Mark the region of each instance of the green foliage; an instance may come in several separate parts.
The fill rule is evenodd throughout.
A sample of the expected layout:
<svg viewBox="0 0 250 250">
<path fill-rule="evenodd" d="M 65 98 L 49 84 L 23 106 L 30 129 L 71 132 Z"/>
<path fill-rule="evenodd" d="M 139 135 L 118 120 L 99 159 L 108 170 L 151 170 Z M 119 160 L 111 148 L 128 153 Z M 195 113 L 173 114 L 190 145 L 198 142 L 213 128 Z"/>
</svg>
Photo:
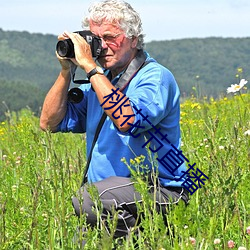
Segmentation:
<svg viewBox="0 0 250 250">
<path fill-rule="evenodd" d="M 52 35 L 32 34 L 26 32 L 4 31 L 0 28 L 0 108 L 0 121 L 2 121 L 5 113 L 9 109 L 13 111 L 18 111 L 25 107 L 29 107 L 38 114 L 43 102 L 46 93 L 55 81 L 60 68 L 55 55 L 55 45 L 57 41 L 56 37 Z"/>
<path fill-rule="evenodd" d="M 1 161 L 0 166 L 1 171 L 0 182 L 0 249 L 70 249 L 65 247 L 64 243 L 59 240 L 68 237 L 72 239 L 75 232 L 76 219 L 72 212 L 71 201 L 71 196 L 78 188 L 81 179 L 84 156 L 84 142 L 81 135 L 64 136 L 52 135 L 40 131 L 38 127 L 38 119 L 28 110 L 24 110 L 17 115 L 13 112 L 6 122 L 2 122 L 0 132 L 0 157 Z M 60 149 L 57 147 L 63 145 Z"/>
<path fill-rule="evenodd" d="M 143 157 L 137 157 L 128 163 L 137 182 L 136 188 L 142 194 L 143 202 L 138 204 L 140 212 L 144 213 L 141 224 L 142 230 L 138 231 L 139 227 L 135 227 L 127 239 L 112 240 L 112 236 L 117 220 L 107 222 L 111 230 L 111 235 L 107 234 L 99 221 L 100 229 L 90 228 L 84 235 L 88 241 L 85 249 L 105 249 L 109 250 L 116 245 L 116 249 L 130 249 L 177 250 L 202 249 L 206 250 L 227 249 L 227 241 L 233 240 L 237 250 L 240 245 L 250 249 L 250 235 L 246 234 L 246 229 L 250 224 L 250 192 L 249 188 L 250 168 L 250 114 L 249 110 L 250 94 L 243 94 L 217 100 L 212 98 L 201 100 L 194 98 L 186 100 L 181 106 L 181 122 L 183 143 L 182 148 L 184 155 L 210 178 L 190 198 L 190 204 L 186 207 L 182 204 L 172 207 L 166 217 L 169 224 L 167 228 L 163 223 L 163 215 L 156 213 L 154 200 L 148 196 L 146 183 L 136 169 L 143 166 Z M 83 236 L 77 232 L 76 227 L 87 226 L 84 215 L 79 221 L 74 215 L 71 198 L 79 188 L 85 164 L 85 141 L 82 135 L 76 134 L 55 134 L 45 133 L 39 130 L 38 119 L 30 110 L 25 109 L 17 113 L 9 113 L 6 120 L 0 124 L 0 249 L 80 249 L 79 240 Z M 100 213 L 101 207 L 94 189 L 92 193 L 96 200 L 96 212 Z M 220 239 L 220 243 L 214 244 L 214 239 Z"/>
<path fill-rule="evenodd" d="M 10 110 L 15 111 L 19 111 L 21 106 L 22 107 L 27 107 L 33 111 L 37 115 L 39 115 L 42 104 L 44 99 L 45 93 L 45 91 L 40 90 L 39 87 L 28 82 L 26 82 L 26 83 L 22 81 L 18 82 L 8 82 L 4 80 L 0 80 L 0 121 L 3 121 L 5 119 L 6 115 L 9 111 Z M 37 93 L 41 93 L 38 96 Z"/>
<path fill-rule="evenodd" d="M 37 87 L 43 91 L 48 90 L 56 78 L 60 68 L 55 55 L 55 47 L 57 40 L 56 36 L 52 35 L 32 34 L 26 32 L 6 31 L 0 30 L 0 80 L 5 80 L 11 83 L 15 81 L 25 83 L 23 84 L 29 83 Z M 39 92 L 35 94 L 38 95 L 43 92 Z"/>
<path fill-rule="evenodd" d="M 183 96 L 189 96 L 192 92 L 192 87 L 197 85 L 197 80 L 201 88 L 201 95 L 217 97 L 221 95 L 225 96 L 225 88 L 231 84 L 236 83 L 235 74 L 240 67 L 246 70 L 248 72 L 244 72 L 244 78 L 248 79 L 250 76 L 250 72 L 248 71 L 250 63 L 250 38 L 213 38 L 195 39 L 185 39 L 166 41 L 156 41 L 146 44 L 147 51 L 161 63 L 167 67 L 173 72 L 180 87 Z"/>
<path fill-rule="evenodd" d="M 199 97 L 204 96 L 212 96 L 215 98 L 225 95 L 225 91 L 226 87 L 239 82 L 235 76 L 239 67 L 243 68 L 242 78 L 250 79 L 249 64 L 250 66 L 250 38 L 211 38 L 195 39 L 185 39 L 165 41 L 154 41 L 146 44 L 146 49 L 149 53 L 154 58 L 172 71 L 180 87 L 183 99 L 188 98 L 190 95 L 198 93 Z M 37 111 L 41 107 L 45 94 L 52 85 L 57 77 L 60 67 L 55 55 L 55 49 L 57 37 L 53 35 L 31 34 L 27 32 L 6 31 L 0 30 L 0 85 L 2 89 L 9 83 L 7 96 L 1 94 L 1 101 L 3 101 L 9 106 L 13 107 L 12 111 L 17 111 L 27 106 L 32 107 L 32 110 Z M 34 92 L 29 97 L 30 101 L 23 98 L 27 97 L 27 89 L 22 85 L 26 85 Z M 14 106 L 10 104 L 14 97 L 16 103 Z M 16 82 L 20 85 L 20 89 L 16 90 Z M 14 95 L 17 90 L 20 95 Z M 3 106 L 1 112 L 3 115 Z"/>
</svg>

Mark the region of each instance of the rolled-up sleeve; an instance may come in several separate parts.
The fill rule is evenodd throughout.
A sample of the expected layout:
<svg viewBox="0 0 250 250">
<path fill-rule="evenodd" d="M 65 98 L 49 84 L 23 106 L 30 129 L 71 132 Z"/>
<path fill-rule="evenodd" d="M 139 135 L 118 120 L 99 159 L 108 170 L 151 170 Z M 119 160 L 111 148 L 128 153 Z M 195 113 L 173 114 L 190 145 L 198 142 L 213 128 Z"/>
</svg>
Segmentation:
<svg viewBox="0 0 250 250">
<path fill-rule="evenodd" d="M 67 111 L 64 118 L 58 126 L 57 128 L 57 132 L 65 132 L 82 133 L 86 132 L 86 125 L 87 105 L 87 101 L 88 95 L 87 91 L 83 91 L 84 95 L 84 96 L 81 102 L 77 103 L 73 103 L 68 101 L 67 106 Z"/>
</svg>

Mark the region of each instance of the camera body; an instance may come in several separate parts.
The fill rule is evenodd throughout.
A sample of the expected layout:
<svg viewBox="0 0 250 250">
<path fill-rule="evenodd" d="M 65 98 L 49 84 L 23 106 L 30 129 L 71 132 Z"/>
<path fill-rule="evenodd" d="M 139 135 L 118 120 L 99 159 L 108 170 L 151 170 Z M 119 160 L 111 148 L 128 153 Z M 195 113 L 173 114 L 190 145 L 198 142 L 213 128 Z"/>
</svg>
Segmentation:
<svg viewBox="0 0 250 250">
<path fill-rule="evenodd" d="M 95 36 L 92 32 L 88 30 L 83 30 L 85 31 L 79 31 L 73 32 L 80 34 L 87 42 L 90 46 L 91 48 L 92 56 L 97 58 L 100 54 L 102 50 L 102 44 L 101 39 Z M 58 55 L 62 57 L 73 58 L 75 57 L 74 46 L 73 41 L 72 43 L 71 39 L 64 39 L 66 40 L 61 40 L 57 42 L 56 49 Z"/>
</svg>

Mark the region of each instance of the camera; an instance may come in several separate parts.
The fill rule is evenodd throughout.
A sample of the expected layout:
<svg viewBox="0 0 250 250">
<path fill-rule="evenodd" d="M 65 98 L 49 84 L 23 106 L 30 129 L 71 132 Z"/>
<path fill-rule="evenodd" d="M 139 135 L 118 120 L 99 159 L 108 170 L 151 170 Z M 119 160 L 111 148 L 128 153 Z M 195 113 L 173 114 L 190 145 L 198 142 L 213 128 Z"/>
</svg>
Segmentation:
<svg viewBox="0 0 250 250">
<path fill-rule="evenodd" d="M 102 50 L 102 44 L 101 39 L 94 35 L 91 31 L 87 30 L 83 30 L 85 31 L 79 31 L 73 32 L 80 34 L 87 42 L 90 46 L 91 48 L 92 56 L 97 58 L 100 54 Z M 67 39 L 58 41 L 56 46 L 56 50 L 59 56 L 64 57 L 70 58 L 74 58 L 75 57 L 74 46 L 73 41 L 72 43 L 71 39 Z"/>
</svg>

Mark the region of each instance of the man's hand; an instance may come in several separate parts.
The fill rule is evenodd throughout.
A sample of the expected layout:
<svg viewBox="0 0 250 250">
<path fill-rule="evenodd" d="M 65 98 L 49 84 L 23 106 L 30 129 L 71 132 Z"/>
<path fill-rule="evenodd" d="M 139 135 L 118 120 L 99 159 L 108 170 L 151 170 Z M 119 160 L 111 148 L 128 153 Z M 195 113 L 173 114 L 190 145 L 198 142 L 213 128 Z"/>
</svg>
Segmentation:
<svg viewBox="0 0 250 250">
<path fill-rule="evenodd" d="M 96 67 L 96 64 L 92 56 L 91 47 L 81 35 L 77 33 L 73 33 L 65 31 L 63 34 L 64 39 L 70 38 L 74 45 L 75 57 L 76 58 L 70 58 L 70 61 L 74 63 L 75 65 L 79 66 L 86 71 L 87 74 L 90 70 L 91 70 Z"/>
<path fill-rule="evenodd" d="M 72 59 L 68 58 L 59 56 L 57 52 L 56 51 L 56 55 L 62 67 L 62 70 L 65 71 L 70 71 L 72 69 L 77 67 L 78 65 L 77 66 L 77 61 L 75 59 L 71 58 Z M 64 34 L 58 36 L 58 40 L 64 40 L 70 38 Z"/>
</svg>

